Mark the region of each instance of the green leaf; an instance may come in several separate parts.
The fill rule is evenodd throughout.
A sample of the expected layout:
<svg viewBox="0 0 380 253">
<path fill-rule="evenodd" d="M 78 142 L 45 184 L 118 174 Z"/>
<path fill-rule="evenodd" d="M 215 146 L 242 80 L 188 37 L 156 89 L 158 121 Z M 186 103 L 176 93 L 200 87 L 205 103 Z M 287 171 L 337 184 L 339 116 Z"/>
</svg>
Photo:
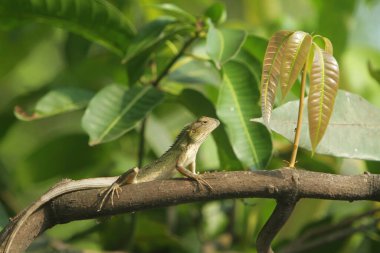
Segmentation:
<svg viewBox="0 0 380 253">
<path fill-rule="evenodd" d="M 237 170 L 242 168 L 242 166 L 235 154 L 232 147 L 227 135 L 225 127 L 222 123 L 218 128 L 213 131 L 214 140 L 217 147 L 220 164 L 220 169 L 233 169 Z M 195 90 L 189 89 L 184 89 L 178 97 L 179 102 L 183 104 L 188 110 L 198 117 L 203 116 L 208 116 L 212 117 L 217 118 L 216 112 L 214 107 L 212 103 L 202 94 Z"/>
<path fill-rule="evenodd" d="M 175 23 L 175 19 L 171 18 L 160 18 L 149 23 L 143 27 L 132 41 L 127 53 L 123 61 L 127 66 L 128 82 L 131 86 L 143 75 L 146 68 L 146 64 L 148 61 L 152 53 L 154 52 L 169 39 L 175 36 L 182 28 L 178 23 L 174 29 L 169 29 L 170 25 Z"/>
<path fill-rule="evenodd" d="M 246 32 L 241 30 L 229 29 L 219 29 L 215 28 L 211 23 L 207 36 L 206 45 L 208 54 L 218 67 L 220 67 L 225 63 L 233 58 L 238 53 L 245 41 L 246 37 Z"/>
<path fill-rule="evenodd" d="M 282 96 L 284 99 L 296 80 L 306 61 L 308 56 L 312 40 L 312 37 L 308 34 L 301 31 L 297 31 L 290 35 L 285 45 L 282 58 L 280 75 Z"/>
<path fill-rule="evenodd" d="M 242 48 L 246 50 L 258 60 L 262 63 L 264 59 L 265 54 L 268 43 L 268 40 L 251 34 L 249 34 Z"/>
<path fill-rule="evenodd" d="M 88 103 L 93 96 L 93 92 L 86 90 L 74 87 L 63 87 L 52 90 L 45 95 L 38 101 L 32 114 L 27 113 L 20 107 L 15 107 L 15 114 L 17 118 L 21 120 L 28 121 L 39 119 L 52 116 L 59 114 L 84 108 Z"/>
<path fill-rule="evenodd" d="M 131 39 L 134 35 L 133 28 L 130 23 L 120 11 L 113 6 L 108 1 L 102 0 L 15 0 L 11 1 L 7 0 L 0 0 L 0 22 L 12 22 L 17 24 L 21 24 L 32 21 L 45 23 L 63 28 L 79 34 L 104 46 L 121 56 L 125 53 Z"/>
<path fill-rule="evenodd" d="M 309 127 L 310 137 L 313 150 L 314 151 L 318 144 L 322 139 L 329 122 L 331 115 L 333 111 L 335 98 L 338 90 L 339 80 L 339 65 L 333 56 L 321 49 L 316 44 L 314 47 L 314 58 L 311 69 L 310 78 L 310 86 L 308 103 Z"/>
<path fill-rule="evenodd" d="M 179 19 L 180 20 L 186 21 L 191 23 L 195 23 L 196 22 L 196 18 L 192 15 L 184 10 L 173 4 L 165 3 L 163 4 L 158 4 L 153 6 L 156 7 L 156 8 L 162 10 L 170 15 Z"/>
<path fill-rule="evenodd" d="M 315 153 L 324 154 L 340 157 L 380 161 L 380 144 L 379 140 L 380 136 L 380 109 L 367 102 L 366 100 L 359 96 L 345 91 L 339 90 L 335 102 L 335 107 L 324 137 L 317 147 Z M 297 118 L 299 101 L 292 101 L 277 108 L 273 111 L 272 118 L 270 125 L 271 129 L 284 136 L 289 140 L 293 141 Z M 311 143 L 309 138 L 307 109 L 305 110 L 302 124 L 302 128 L 300 140 L 300 147 L 311 150 Z"/>
<path fill-rule="evenodd" d="M 380 84 L 380 69 L 374 69 L 370 61 L 368 61 L 367 64 L 368 70 L 370 74 L 372 77 L 373 78 Z"/>
<path fill-rule="evenodd" d="M 219 85 L 221 81 L 220 75 L 211 62 L 207 61 L 195 60 L 190 57 L 182 57 L 173 68 L 173 69 L 167 78 L 169 81 L 173 81 L 181 83 L 202 84 L 210 84 Z"/>
<path fill-rule="evenodd" d="M 206 10 L 205 15 L 206 17 L 210 18 L 212 22 L 216 25 L 218 25 L 224 23 L 227 17 L 227 14 L 225 9 L 225 5 L 222 3 L 215 3 L 212 5 Z"/>
<path fill-rule="evenodd" d="M 283 55 L 283 50 L 286 43 L 287 38 L 293 33 L 289 31 L 279 31 L 274 34 L 269 41 L 264 57 L 263 64 L 261 79 L 261 109 L 265 124 L 268 124 L 270 118 L 276 95 L 276 91 L 280 76 L 280 72 Z"/>
<path fill-rule="evenodd" d="M 226 124 L 227 132 L 232 143 L 233 148 L 237 156 L 244 165 L 254 168 L 264 168 L 270 159 L 272 151 L 272 145 L 270 133 L 265 126 L 259 123 L 252 124 L 249 120 L 252 116 L 260 114 L 260 107 L 258 106 L 259 94 L 255 77 L 252 74 L 248 67 L 243 64 L 234 61 L 230 61 L 224 65 L 223 70 L 224 74 L 223 79 L 223 83 L 220 89 L 217 105 L 217 114 L 222 122 Z"/>
<path fill-rule="evenodd" d="M 150 86 L 144 87 L 134 87 L 128 90 L 119 85 L 110 85 L 98 92 L 90 102 L 88 107 L 82 119 L 82 126 L 89 135 L 90 137 L 90 145 L 94 145 L 113 140 L 119 137 L 134 127 L 136 123 L 144 118 L 146 114 L 152 110 L 157 105 L 161 102 L 164 96 L 162 92 Z"/>
</svg>

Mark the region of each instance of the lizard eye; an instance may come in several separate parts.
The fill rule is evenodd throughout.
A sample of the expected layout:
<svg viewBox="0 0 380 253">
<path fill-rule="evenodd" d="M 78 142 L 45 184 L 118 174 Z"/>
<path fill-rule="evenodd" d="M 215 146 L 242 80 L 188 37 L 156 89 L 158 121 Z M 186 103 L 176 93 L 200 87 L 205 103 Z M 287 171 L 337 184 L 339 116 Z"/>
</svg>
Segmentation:
<svg viewBox="0 0 380 253">
<path fill-rule="evenodd" d="M 202 121 L 203 124 L 206 124 L 208 122 L 206 121 Z"/>
</svg>

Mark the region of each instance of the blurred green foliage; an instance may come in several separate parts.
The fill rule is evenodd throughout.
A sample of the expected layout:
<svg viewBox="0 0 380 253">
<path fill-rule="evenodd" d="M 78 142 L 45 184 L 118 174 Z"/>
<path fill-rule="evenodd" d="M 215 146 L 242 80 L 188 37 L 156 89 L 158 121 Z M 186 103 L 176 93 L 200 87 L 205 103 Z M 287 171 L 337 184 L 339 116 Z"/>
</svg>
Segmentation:
<svg viewBox="0 0 380 253">
<path fill-rule="evenodd" d="M 219 116 L 224 123 L 202 147 L 198 156 L 198 168 L 205 170 L 256 168 L 258 162 L 247 159 L 260 148 L 252 144 L 249 151 L 238 152 L 230 126 L 236 124 L 233 133 L 248 126 L 249 117 L 259 117 L 258 87 L 248 85 L 259 82 L 266 41 L 274 32 L 282 29 L 301 30 L 326 36 L 332 41 L 341 71 L 340 88 L 360 94 L 376 106 L 380 106 L 380 87 L 377 73 L 380 68 L 380 2 L 359 0 L 334 1 L 320 0 L 261 0 L 221 1 L 212 0 L 172 1 L 167 5 L 156 6 L 164 1 L 152 0 L 134 1 L 120 0 L 104 1 L 43 0 L 31 1 L 0 0 L 0 226 L 6 225 L 8 219 L 62 178 L 66 177 L 75 179 L 120 174 L 138 163 L 138 151 L 141 119 L 147 114 L 144 163 L 155 159 L 166 150 L 182 127 L 199 115 Z M 76 222 L 56 227 L 43 236 L 42 243 L 31 248 L 30 252 L 58 252 L 54 240 L 66 241 L 66 247 L 98 250 L 129 250 L 135 252 L 254 252 L 254 247 L 258 232 L 269 216 L 275 204 L 272 200 L 249 199 L 190 204 L 120 216 L 99 222 L 89 221 Z M 301 200 L 289 221 L 276 238 L 274 248 L 280 252 L 299 247 L 300 242 L 305 244 L 337 234 L 344 229 L 361 228 L 330 241 L 326 240 L 312 250 L 308 249 L 298 252 L 378 252 L 380 236 L 377 223 L 378 215 L 370 213 L 342 227 L 335 227 L 349 217 L 363 213 L 376 207 L 372 202 L 348 203 L 314 200 Z M 122 95 L 128 96 L 132 86 L 141 93 L 141 87 L 156 82 L 163 94 L 154 96 L 152 104 L 142 109 L 139 105 L 134 119 L 123 119 L 128 131 L 117 140 L 90 147 L 81 122 L 87 102 L 96 100 L 108 101 L 100 92 L 116 82 Z M 368 170 L 376 174 L 380 163 L 318 155 L 310 156 L 310 152 L 301 149 L 297 166 L 317 171 L 344 174 L 357 174 Z M 251 90 L 249 101 L 229 101 L 228 93 L 222 100 L 219 96 L 219 88 L 226 85 L 226 78 L 238 73 L 232 67 L 241 63 L 249 73 L 251 82 L 238 81 L 229 92 Z M 274 133 L 272 137 L 274 153 L 266 168 L 273 169 L 284 165 L 283 160 L 289 159 L 292 145 L 282 137 Z M 264 129 L 263 134 L 249 133 L 239 139 L 257 134 L 267 149 L 272 149 L 272 141 Z M 242 106 L 248 115 L 242 120 L 228 114 L 228 109 Z M 322 227 L 328 231 L 299 241 L 303 235 Z M 176 55 L 195 34 L 199 37 L 176 60 Z M 15 112 L 18 117 L 26 119 L 45 118 L 29 122 L 18 120 L 13 113 L 15 106 L 21 106 Z M 264 164 L 268 163 L 268 154 L 258 153 Z M 136 105 L 147 103 L 136 99 Z M 215 35 L 210 38 L 209 27 Z M 297 97 L 295 92 L 289 99 Z M 112 107 L 112 113 L 119 113 Z M 126 102 L 121 98 L 117 103 Z"/>
</svg>

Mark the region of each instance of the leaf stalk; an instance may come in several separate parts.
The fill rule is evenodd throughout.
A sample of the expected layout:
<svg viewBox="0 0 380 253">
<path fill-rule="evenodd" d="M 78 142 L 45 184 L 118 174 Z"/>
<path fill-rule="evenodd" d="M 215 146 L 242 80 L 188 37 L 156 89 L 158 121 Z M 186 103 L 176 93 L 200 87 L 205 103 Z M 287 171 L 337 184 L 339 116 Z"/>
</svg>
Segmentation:
<svg viewBox="0 0 380 253">
<path fill-rule="evenodd" d="M 307 68 L 306 63 L 305 63 L 302 70 L 301 88 L 300 95 L 299 110 L 298 114 L 297 125 L 295 131 L 295 136 L 294 140 L 293 149 L 290 162 L 288 167 L 294 168 L 295 166 L 297 153 L 299 145 L 300 135 L 301 131 L 303 114 L 304 106 L 304 98 L 306 83 Z"/>
</svg>

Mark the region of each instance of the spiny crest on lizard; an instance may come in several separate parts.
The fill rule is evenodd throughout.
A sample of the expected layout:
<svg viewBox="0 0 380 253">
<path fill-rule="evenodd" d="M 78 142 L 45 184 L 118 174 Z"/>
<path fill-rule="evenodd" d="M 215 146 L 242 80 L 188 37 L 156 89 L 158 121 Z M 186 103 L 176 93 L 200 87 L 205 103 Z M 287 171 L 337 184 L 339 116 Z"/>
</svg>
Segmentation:
<svg viewBox="0 0 380 253">
<path fill-rule="evenodd" d="M 201 142 L 206 139 L 209 134 L 217 127 L 218 127 L 220 123 L 219 120 L 212 118 L 204 116 L 201 116 L 198 120 L 192 123 L 187 125 L 182 129 L 180 133 L 176 138 L 171 148 L 179 145 L 184 144 L 184 139 L 188 143 L 192 143 Z"/>
</svg>

